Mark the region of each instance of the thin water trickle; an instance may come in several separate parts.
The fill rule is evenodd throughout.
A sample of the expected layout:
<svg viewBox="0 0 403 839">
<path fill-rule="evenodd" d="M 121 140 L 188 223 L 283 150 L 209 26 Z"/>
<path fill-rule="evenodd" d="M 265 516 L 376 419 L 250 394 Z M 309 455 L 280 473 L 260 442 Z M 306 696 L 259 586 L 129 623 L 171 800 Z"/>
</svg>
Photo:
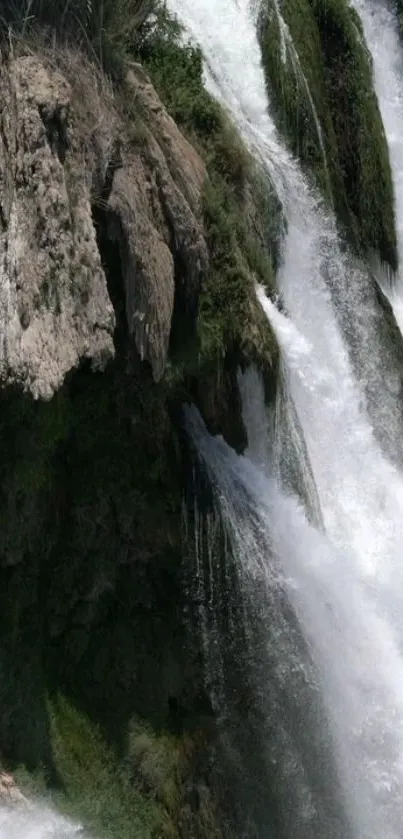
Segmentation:
<svg viewBox="0 0 403 839">
<path fill-rule="evenodd" d="M 397 17 L 387 0 L 350 0 L 350 4 L 357 12 L 362 22 L 366 42 L 372 56 L 373 62 L 375 88 L 382 117 L 389 150 L 394 179 L 399 253 L 401 261 L 403 257 L 403 89 L 402 85 L 403 75 L 403 50 L 398 28 Z"/>
<path fill-rule="evenodd" d="M 356 10 L 362 21 L 366 43 L 373 58 L 374 81 L 388 145 L 394 185 L 396 222 L 399 258 L 399 275 L 394 288 L 389 289 L 385 282 L 385 290 L 390 298 L 399 327 L 403 335 L 403 161 L 403 52 L 401 38 L 399 34 L 397 16 L 388 0 L 350 0 L 351 6 Z"/>
<path fill-rule="evenodd" d="M 302 89 L 307 97 L 309 104 L 311 113 L 311 117 L 314 123 L 318 141 L 321 151 L 324 169 L 326 174 L 327 183 L 330 187 L 330 179 L 328 170 L 327 157 L 322 130 L 307 79 L 304 73 L 288 26 L 281 12 L 279 0 L 273 0 L 273 6 L 277 19 L 281 41 L 283 65 L 288 63 L 290 69 L 293 73 L 297 84 L 298 90 Z"/>
</svg>

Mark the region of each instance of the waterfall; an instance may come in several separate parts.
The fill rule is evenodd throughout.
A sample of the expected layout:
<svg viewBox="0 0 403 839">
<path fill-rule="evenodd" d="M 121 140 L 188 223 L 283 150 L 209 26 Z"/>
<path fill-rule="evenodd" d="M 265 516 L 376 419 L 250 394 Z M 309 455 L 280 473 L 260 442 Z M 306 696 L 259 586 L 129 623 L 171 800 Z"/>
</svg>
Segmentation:
<svg viewBox="0 0 403 839">
<path fill-rule="evenodd" d="M 247 0 L 171 0 L 171 6 L 203 48 L 207 66 L 207 80 L 212 91 L 225 103 L 250 146 L 267 167 L 283 206 L 288 223 L 278 280 L 286 315 L 280 314 L 260 290 L 260 299 L 274 326 L 287 363 L 290 390 L 304 434 L 327 531 L 339 546 L 352 549 L 363 574 L 383 580 L 386 584 L 400 572 L 400 546 L 403 542 L 403 482 L 395 466 L 384 457 L 378 439 L 391 459 L 399 453 L 398 459 L 403 465 L 402 450 L 401 372 L 388 356 L 388 347 L 380 344 L 372 309 L 360 295 L 368 286 L 366 272 L 340 246 L 334 219 L 309 187 L 298 165 L 281 143 L 267 108 L 267 99 L 255 27 Z M 355 377 L 340 322 L 346 319 L 360 348 L 359 359 L 360 381 Z M 371 408 L 364 389 L 370 380 L 375 396 L 374 422 L 370 422 L 367 413 Z M 340 292 L 335 306 L 329 288 L 329 277 L 331 286 Z"/>
<path fill-rule="evenodd" d="M 281 42 L 281 48 L 282 60 L 284 64 L 289 63 L 295 78 L 298 88 L 304 91 L 309 103 L 311 114 L 315 127 L 318 142 L 320 147 L 324 168 L 326 175 L 327 185 L 330 186 L 330 182 L 326 152 L 322 130 L 307 79 L 302 69 L 298 54 L 293 41 L 289 28 L 282 15 L 280 7 L 279 0 L 274 0 L 273 9 L 276 16 Z"/>
<path fill-rule="evenodd" d="M 209 455 L 210 439 L 196 410 L 185 410 L 187 427 L 213 487 L 215 513 L 198 511 L 193 516 L 195 557 L 190 572 L 193 582 L 193 603 L 199 607 L 199 627 L 207 675 L 221 738 L 220 759 L 230 780 L 230 794 L 242 808 L 236 819 L 242 835 L 243 809 L 252 817 L 254 828 L 246 837 L 311 839 L 314 835 L 326 839 L 352 839 L 344 804 L 344 796 L 336 774 L 331 737 L 312 656 L 291 609 L 278 564 L 267 562 L 271 546 L 265 524 L 241 475 L 232 479 L 222 461 L 232 450 L 224 443 L 212 439 L 211 458 L 215 465 L 212 472 Z M 220 520 L 226 541 L 220 551 L 217 524 Z M 256 381 L 254 375 L 248 383 L 248 391 Z M 254 405 L 260 401 L 257 391 Z"/>
<path fill-rule="evenodd" d="M 314 330 L 318 351 L 327 355 L 329 339 L 339 360 L 348 354 L 359 382 L 362 399 L 372 419 L 373 431 L 388 457 L 403 466 L 403 417 L 400 406 L 403 393 L 403 345 L 392 315 L 385 320 L 385 313 L 379 302 L 379 289 L 369 271 L 341 247 L 334 218 L 317 195 L 311 190 L 298 165 L 279 138 L 270 114 L 255 25 L 248 0 L 170 0 L 170 6 L 203 49 L 206 67 L 206 83 L 211 91 L 227 108 L 251 150 L 265 167 L 281 202 L 289 226 L 283 249 L 283 261 L 279 283 L 282 295 L 296 326 Z M 355 402 L 358 398 L 358 390 L 355 384 Z M 317 298 L 322 305 L 316 308 Z M 333 310 L 331 296 L 336 304 Z"/>
<path fill-rule="evenodd" d="M 379 0 L 351 0 L 351 4 L 360 16 L 363 26 L 366 42 L 372 56 L 373 62 L 375 87 L 389 149 L 394 184 L 398 247 L 400 272 L 403 264 L 403 90 L 402 86 L 403 74 L 403 51 L 398 29 L 398 23 L 396 15 L 388 4 Z M 403 333 L 403 282 L 401 276 L 395 293 L 388 291 L 395 314 L 401 330 Z"/>
<path fill-rule="evenodd" d="M 282 313 L 259 287 L 257 295 L 275 330 L 283 353 L 286 382 L 304 436 L 323 515 L 324 533 L 308 522 L 302 508 L 270 474 L 272 463 L 261 440 L 250 439 L 251 461 L 237 456 L 221 441 L 208 437 L 193 414 L 188 415 L 188 427 L 208 471 L 231 540 L 243 585 L 250 589 L 252 579 L 261 599 L 265 590 L 268 615 L 272 617 L 282 591 L 292 605 L 320 678 L 321 690 L 331 725 L 334 748 L 354 839 L 400 839 L 403 821 L 403 674 L 401 613 L 402 609 L 403 480 L 398 467 L 402 465 L 401 356 L 380 337 L 383 315 L 371 273 L 340 244 L 334 219 L 281 142 L 270 115 L 255 28 L 248 0 L 170 0 L 170 5 L 203 49 L 208 86 L 229 111 L 253 153 L 263 162 L 280 199 L 287 222 L 278 277 Z M 288 660 L 288 692 L 293 695 L 293 655 L 281 643 L 290 628 L 280 620 L 276 638 L 280 657 Z M 271 670 L 259 673 L 269 694 Z M 307 783 L 315 804 L 318 800 L 315 779 Z M 250 438 L 261 433 L 255 421 L 249 428 Z M 310 836 L 327 836 L 319 817 L 320 826 Z M 304 835 L 299 827 L 288 835 Z M 246 407 L 244 417 L 254 414 Z M 308 667 L 310 682 L 316 680 Z"/>
<path fill-rule="evenodd" d="M 275 636 L 277 653 L 283 669 L 282 676 L 290 693 L 295 682 L 295 661 L 288 647 L 291 626 L 274 614 L 281 611 L 281 591 L 286 594 L 294 608 L 319 670 L 322 689 L 335 737 L 335 747 L 349 812 L 354 825 L 354 839 L 400 839 L 403 815 L 403 670 L 400 646 L 387 619 L 378 608 L 373 591 L 359 571 L 352 555 L 337 548 L 328 537 L 310 525 L 294 499 L 280 492 L 275 481 L 268 478 L 245 457 L 237 456 L 224 441 L 208 435 L 195 409 L 188 409 L 187 426 L 206 467 L 231 538 L 240 571 L 256 587 L 264 585 L 270 622 L 276 626 Z M 268 692 L 274 674 L 266 673 Z M 328 835 L 323 825 L 320 832 L 307 835 Z M 305 835 L 299 822 L 297 836 Z M 307 670 L 308 679 L 313 679 L 312 671 Z M 302 701 L 299 695 L 293 697 L 296 703 Z"/>
<path fill-rule="evenodd" d="M 78 836 L 82 839 L 88 839 L 84 833 L 82 827 L 74 824 L 57 813 L 44 804 L 31 804 L 17 807 L 0 806 L 0 839 L 73 839 Z"/>
<path fill-rule="evenodd" d="M 274 474 L 285 491 L 299 497 L 305 507 L 308 518 L 318 526 L 323 525 L 320 503 L 303 434 L 287 382 L 287 370 L 281 370 L 274 407 L 268 408 L 265 403 L 263 383 L 256 368 L 250 368 L 238 376 L 238 383 L 242 401 L 243 420 L 248 432 L 248 457 L 267 475 Z"/>
</svg>

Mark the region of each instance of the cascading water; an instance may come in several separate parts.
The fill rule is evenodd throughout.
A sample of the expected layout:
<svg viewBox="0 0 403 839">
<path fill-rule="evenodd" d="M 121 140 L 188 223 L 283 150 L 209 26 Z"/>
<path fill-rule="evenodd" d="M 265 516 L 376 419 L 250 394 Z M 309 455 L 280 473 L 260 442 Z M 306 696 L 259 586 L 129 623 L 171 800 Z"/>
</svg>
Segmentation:
<svg viewBox="0 0 403 839">
<path fill-rule="evenodd" d="M 352 839 L 342 792 L 335 769 L 332 741 L 312 657 L 290 606 L 289 599 L 280 580 L 279 568 L 268 562 L 269 544 L 264 522 L 241 478 L 233 488 L 222 469 L 214 477 L 205 458 L 208 474 L 216 496 L 214 511 L 193 509 L 191 516 L 194 533 L 194 567 L 187 560 L 186 569 L 191 581 L 189 594 L 198 610 L 199 620 L 194 627 L 201 636 L 206 674 L 206 688 L 210 690 L 221 740 L 220 754 L 232 807 L 238 809 L 236 822 L 242 836 L 276 839 L 310 839 L 319 835 L 323 839 Z M 195 410 L 188 412 L 188 428 L 194 439 L 199 457 L 209 439 L 198 414 Z M 253 404 L 259 417 L 265 414 L 263 392 L 257 388 Z M 254 830 L 243 832 L 244 809 L 252 820 Z M 247 375 L 245 391 L 249 391 L 256 379 Z M 198 475 L 195 484 L 198 498 L 203 479 Z M 259 458 L 264 453 L 252 448 L 251 455 Z"/>
<path fill-rule="evenodd" d="M 304 504 L 308 518 L 318 526 L 322 526 L 322 517 L 319 499 L 304 438 L 292 398 L 287 385 L 287 370 L 280 371 L 275 403 L 268 410 L 265 404 L 263 383 L 256 369 L 250 368 L 245 373 L 237 375 L 242 401 L 244 425 L 248 430 L 248 457 L 267 475 L 275 475 L 280 485 L 288 492 L 300 497 Z"/>
<path fill-rule="evenodd" d="M 265 165 L 281 201 L 287 222 L 278 282 L 285 314 L 281 314 L 260 288 L 257 296 L 275 329 L 285 358 L 289 389 L 305 438 L 324 520 L 325 535 L 309 525 L 297 505 L 245 459 L 239 460 L 225 445 L 204 435 L 192 416 L 189 420 L 190 430 L 209 471 L 238 555 L 252 577 L 265 580 L 268 592 L 278 579 L 293 605 L 321 676 L 323 694 L 332 724 L 337 759 L 355 839 L 401 839 L 403 817 L 403 659 L 400 649 L 403 638 L 400 617 L 402 602 L 401 546 L 403 542 L 403 481 L 393 461 L 402 463 L 401 375 L 378 335 L 379 322 L 367 272 L 340 247 L 335 222 L 308 186 L 299 167 L 280 142 L 267 110 L 267 99 L 254 23 L 246 0 L 171 0 L 170 5 L 204 50 L 209 88 L 226 105 L 253 152 Z M 264 457 L 264 447 L 254 441 L 252 448 L 257 459 Z"/>
<path fill-rule="evenodd" d="M 81 826 L 74 824 L 52 810 L 47 805 L 31 804 L 24 806 L 10 807 L 4 806 L 0 807 L 0 839 L 73 839 L 78 836 L 82 839 L 88 839 Z"/>
<path fill-rule="evenodd" d="M 229 110 L 241 133 L 258 159 L 264 163 L 281 202 L 289 225 L 283 255 L 284 268 L 280 284 L 282 296 L 293 303 L 292 319 L 309 320 L 326 355 L 328 325 L 324 308 L 316 309 L 316 296 L 326 302 L 331 322 L 335 321 L 326 287 L 331 289 L 337 303 L 336 316 L 348 341 L 344 344 L 335 325 L 342 355 L 348 350 L 355 370 L 359 372 L 361 385 L 374 426 L 374 430 L 389 458 L 397 460 L 403 467 L 403 419 L 400 407 L 403 388 L 403 349 L 393 332 L 395 324 L 388 321 L 388 340 L 382 340 L 382 353 L 379 334 L 384 322 L 384 313 L 380 308 L 374 281 L 364 267 L 341 249 L 334 218 L 326 212 L 319 198 L 312 195 L 299 167 L 280 141 L 267 109 L 268 103 L 255 26 L 249 7 L 250 0 L 184 0 L 170 0 L 170 6 L 203 49 L 206 63 L 206 81 L 211 91 Z M 298 287 L 299 293 L 289 288 L 290 280 Z"/>
<path fill-rule="evenodd" d="M 403 85 L 403 54 L 401 41 L 398 30 L 398 23 L 396 15 L 385 0 L 351 0 L 351 4 L 360 16 L 363 26 L 366 43 L 371 53 L 373 61 L 375 86 L 389 149 L 394 185 L 397 233 L 400 269 L 400 273 L 403 265 Z M 403 334 L 403 277 L 400 276 L 395 293 L 388 291 L 400 328 Z"/>
<path fill-rule="evenodd" d="M 388 623 L 378 611 L 371 592 L 363 581 L 352 556 L 335 548 L 327 537 L 309 524 L 294 498 L 282 495 L 274 481 L 267 478 L 246 458 L 239 457 L 221 439 L 213 439 L 207 434 L 195 409 L 188 409 L 187 426 L 207 469 L 241 569 L 257 587 L 263 583 L 266 587 L 267 603 L 280 612 L 281 591 L 285 592 L 295 610 L 320 672 L 324 697 L 333 726 L 341 776 L 345 783 L 345 793 L 354 827 L 353 839 L 399 839 L 403 820 L 403 672 L 400 648 Z M 283 664 L 283 678 L 289 690 L 295 677 L 295 664 L 287 646 L 288 625 L 275 617 L 277 632 L 278 655 Z M 326 828 L 322 824 L 320 832 L 306 835 L 326 836 Z M 299 821 L 298 833 L 289 835 L 305 835 Z M 346 832 L 334 835 L 346 838 Z"/>
</svg>

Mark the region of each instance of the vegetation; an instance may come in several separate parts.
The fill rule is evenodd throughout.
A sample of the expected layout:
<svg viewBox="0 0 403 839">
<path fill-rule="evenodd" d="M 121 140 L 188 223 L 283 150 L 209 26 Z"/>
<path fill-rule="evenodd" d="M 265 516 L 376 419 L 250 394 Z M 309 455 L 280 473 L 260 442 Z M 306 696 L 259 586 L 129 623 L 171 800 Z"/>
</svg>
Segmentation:
<svg viewBox="0 0 403 839">
<path fill-rule="evenodd" d="M 333 204 L 344 229 L 356 245 L 366 251 L 374 251 L 395 270 L 397 262 L 393 191 L 387 145 L 376 97 L 373 89 L 371 60 L 363 42 L 362 28 L 357 15 L 345 0 L 283 0 L 279 5 L 267 0 L 261 23 L 261 40 L 263 60 L 270 94 L 274 103 L 279 125 L 286 135 L 294 153 L 299 154 L 304 165 L 314 176 L 318 185 Z M 283 20 L 289 29 L 292 41 L 283 25 Z"/>
<path fill-rule="evenodd" d="M 197 720 L 184 731 L 169 709 L 172 688 L 191 716 L 204 687 L 196 640 L 190 647 L 185 622 L 182 580 L 182 503 L 185 480 L 178 440 L 161 391 L 146 368 L 124 370 L 124 363 L 117 361 L 102 375 L 86 369 L 76 372 L 51 402 L 42 405 L 15 393 L 2 397 L 0 437 L 8 452 L 1 464 L 0 487 L 2 502 L 9 502 L 9 516 L 4 515 L 1 560 L 10 562 L 1 572 L 3 583 L 0 598 L 0 745 L 2 758 L 10 769 L 22 764 L 32 772 L 42 767 L 45 780 L 65 793 L 56 796 L 57 806 L 86 823 L 99 836 L 178 837 L 186 796 L 192 773 L 193 751 L 206 746 L 199 739 Z M 192 811 L 188 815 L 188 836 L 201 814 Z M 217 824 L 212 832 L 200 833 L 200 839 L 219 834 Z"/>
<path fill-rule="evenodd" d="M 181 835 L 181 825 L 186 823 L 186 784 L 190 781 L 186 773 L 189 766 L 189 752 L 194 747 L 187 737 L 154 730 L 138 717 L 131 722 L 127 756 L 124 762 L 118 760 L 113 750 L 106 744 L 102 734 L 86 715 L 80 712 L 62 696 L 58 695 L 48 702 L 53 750 L 59 782 L 58 787 L 49 792 L 43 772 L 36 772 L 31 776 L 21 767 L 16 772 L 16 780 L 27 796 L 40 795 L 67 817 L 84 824 L 90 835 L 107 839 L 118 836 L 122 839 L 172 839 Z M 218 825 L 211 801 L 207 797 L 201 809 L 200 822 L 206 829 L 197 835 L 202 839 L 225 836 L 217 832 Z"/>
<path fill-rule="evenodd" d="M 151 839 L 156 836 L 167 839 L 175 835 L 174 826 L 170 820 L 168 803 L 164 798 L 158 785 L 171 781 L 173 785 L 178 782 L 173 767 L 160 763 L 160 778 L 151 777 L 149 772 L 147 779 L 150 785 L 145 796 L 142 786 L 142 766 L 139 759 L 137 782 L 133 782 L 130 774 L 117 759 L 111 748 L 107 746 L 101 734 L 87 718 L 76 710 L 62 697 L 57 697 L 52 703 L 50 709 L 52 741 L 56 767 L 68 797 L 57 796 L 59 807 L 69 815 L 83 821 L 87 828 L 100 838 L 118 835 L 122 839 Z M 157 752 L 154 735 L 149 746 L 151 752 Z M 175 755 L 175 744 L 171 742 L 169 753 Z"/>
<path fill-rule="evenodd" d="M 90 57 L 97 60 L 106 72 L 118 76 L 122 71 L 126 59 L 131 56 L 141 42 L 147 23 L 155 8 L 155 0 L 3 0 L 0 11 L 0 21 L 4 29 L 10 29 L 15 35 L 26 38 L 33 32 L 40 30 L 42 35 L 80 48 L 89 53 Z"/>
<path fill-rule="evenodd" d="M 397 13 L 400 30 L 402 33 L 403 31 L 403 4 L 402 0 L 393 0 L 393 3 Z"/>
<path fill-rule="evenodd" d="M 264 173 L 258 169 L 234 127 L 221 107 L 206 90 L 203 80 L 202 52 L 198 47 L 184 41 L 182 28 L 176 18 L 169 13 L 163 0 L 46 0 L 7 0 L 2 11 L 3 23 L 24 41 L 39 35 L 52 43 L 52 55 L 57 60 L 58 44 L 77 45 L 108 74 L 113 77 L 118 102 L 127 119 L 128 133 L 139 146 L 146 141 L 143 119 L 128 98 L 124 83 L 125 71 L 130 60 L 140 61 L 147 70 L 168 111 L 205 160 L 209 176 L 204 197 L 204 216 L 207 240 L 210 247 L 210 272 L 201 290 L 199 311 L 195 330 L 189 327 L 189 314 L 177 313 L 172 336 L 171 359 L 168 375 L 170 383 L 177 383 L 188 375 L 200 377 L 204 368 L 210 382 L 221 379 L 225 356 L 240 362 L 255 360 L 271 375 L 277 363 L 277 348 L 273 334 L 255 299 L 255 282 L 263 283 L 272 291 L 281 220 L 280 207 Z M 70 75 L 72 84 L 79 71 L 75 65 Z M 63 71 L 69 62 L 64 58 Z"/>
<path fill-rule="evenodd" d="M 209 176 L 204 195 L 204 217 L 211 269 L 201 292 L 195 345 L 185 347 L 185 361 L 197 361 L 197 371 L 212 365 L 221 376 L 223 357 L 236 354 L 240 362 L 253 360 L 268 372 L 277 365 L 277 346 L 272 332 L 255 301 L 254 287 L 256 282 L 264 284 L 271 292 L 275 287 L 274 272 L 280 235 L 281 210 L 264 173 L 258 170 L 241 139 L 221 107 L 206 90 L 203 81 L 202 52 L 197 46 L 182 42 L 180 25 L 166 12 L 160 9 L 159 27 L 143 40 L 139 55 L 164 103 L 174 119 L 201 154 L 207 166 Z M 184 358 L 183 336 L 180 337 L 180 358 Z"/>
</svg>

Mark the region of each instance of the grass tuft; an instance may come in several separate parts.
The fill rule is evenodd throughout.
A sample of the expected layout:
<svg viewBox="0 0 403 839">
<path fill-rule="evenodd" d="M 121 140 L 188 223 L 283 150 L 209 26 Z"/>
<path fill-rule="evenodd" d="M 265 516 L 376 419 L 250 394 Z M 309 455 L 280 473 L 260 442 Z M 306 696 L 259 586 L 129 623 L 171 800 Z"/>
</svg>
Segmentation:
<svg viewBox="0 0 403 839">
<path fill-rule="evenodd" d="M 4 34 L 12 33 L 19 38 L 27 38 L 40 29 L 42 34 L 47 33 L 49 40 L 53 43 L 55 38 L 59 41 L 77 47 L 90 54 L 91 58 L 97 60 L 105 72 L 115 77 L 122 76 L 126 60 L 140 47 L 143 38 L 148 35 L 150 23 L 156 10 L 156 0 L 3 0 L 0 11 L 0 23 Z"/>
</svg>

